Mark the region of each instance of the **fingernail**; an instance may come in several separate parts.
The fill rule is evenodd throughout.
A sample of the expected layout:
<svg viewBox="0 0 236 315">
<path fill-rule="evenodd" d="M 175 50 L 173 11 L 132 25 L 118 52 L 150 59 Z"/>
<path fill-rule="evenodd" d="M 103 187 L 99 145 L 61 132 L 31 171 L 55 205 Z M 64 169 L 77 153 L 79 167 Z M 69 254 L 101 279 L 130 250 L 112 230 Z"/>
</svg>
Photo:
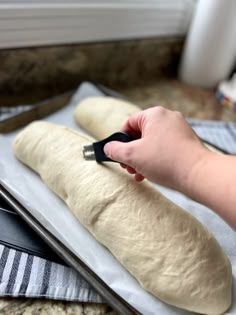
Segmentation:
<svg viewBox="0 0 236 315">
<path fill-rule="evenodd" d="M 111 145 L 112 144 L 108 143 L 104 146 L 104 151 L 107 156 L 110 157 L 111 155 Z"/>
</svg>

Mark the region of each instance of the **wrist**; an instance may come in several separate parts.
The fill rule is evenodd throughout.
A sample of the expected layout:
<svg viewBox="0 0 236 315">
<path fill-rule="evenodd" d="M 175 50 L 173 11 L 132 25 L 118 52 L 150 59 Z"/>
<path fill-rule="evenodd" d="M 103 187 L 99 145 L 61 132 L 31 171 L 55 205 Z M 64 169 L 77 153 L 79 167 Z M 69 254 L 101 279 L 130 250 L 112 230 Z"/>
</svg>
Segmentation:
<svg viewBox="0 0 236 315">
<path fill-rule="evenodd" d="M 193 199 L 197 200 L 197 188 L 199 183 L 203 182 L 206 173 L 205 171 L 208 167 L 211 162 L 212 156 L 216 154 L 208 150 L 205 146 L 202 146 L 191 151 L 191 153 L 187 157 L 183 166 L 183 170 L 180 177 L 178 181 L 179 183 L 179 191 Z"/>
</svg>

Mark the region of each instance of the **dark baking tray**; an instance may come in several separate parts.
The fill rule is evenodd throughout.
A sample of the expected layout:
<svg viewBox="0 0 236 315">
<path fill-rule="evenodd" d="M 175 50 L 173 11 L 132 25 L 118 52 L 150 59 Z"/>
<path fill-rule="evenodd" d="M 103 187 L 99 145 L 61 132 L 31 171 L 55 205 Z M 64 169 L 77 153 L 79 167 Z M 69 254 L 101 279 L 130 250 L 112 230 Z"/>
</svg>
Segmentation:
<svg viewBox="0 0 236 315">
<path fill-rule="evenodd" d="M 33 105 L 27 105 L 12 107 L 0 107 L 0 118 L 1 118 L 1 109 L 7 112 L 8 110 L 9 114 L 8 116 L 7 114 L 5 119 L 1 119 L 0 120 L 0 133 L 8 133 L 16 129 L 24 126 L 34 120 L 42 118 L 60 109 L 65 106 L 68 102 L 73 93 L 74 92 L 70 91 L 63 94 L 56 96 Z"/>
<path fill-rule="evenodd" d="M 28 225 L 0 195 L 0 244 L 28 254 L 40 257 L 60 264 L 65 264 L 63 260 L 56 254 L 51 249 Z"/>
</svg>

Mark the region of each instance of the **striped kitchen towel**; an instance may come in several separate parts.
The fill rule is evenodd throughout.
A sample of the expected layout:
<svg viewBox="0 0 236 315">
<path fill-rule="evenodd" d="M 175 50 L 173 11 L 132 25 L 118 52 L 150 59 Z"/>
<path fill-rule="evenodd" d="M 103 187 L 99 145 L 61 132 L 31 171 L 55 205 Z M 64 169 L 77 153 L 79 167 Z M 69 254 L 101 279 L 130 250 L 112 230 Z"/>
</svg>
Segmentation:
<svg viewBox="0 0 236 315">
<path fill-rule="evenodd" d="M 232 122 L 214 121 L 202 120 L 192 119 L 188 118 L 187 121 L 202 140 L 215 146 L 229 154 L 236 154 L 236 123 Z"/>
<path fill-rule="evenodd" d="M 2 245 L 0 245 L 0 296 L 11 296 L 18 297 L 22 296 L 31 297 L 42 297 L 50 299 L 74 301 L 87 302 L 102 303 L 102 299 L 78 273 L 69 267 L 46 260 Z"/>
</svg>

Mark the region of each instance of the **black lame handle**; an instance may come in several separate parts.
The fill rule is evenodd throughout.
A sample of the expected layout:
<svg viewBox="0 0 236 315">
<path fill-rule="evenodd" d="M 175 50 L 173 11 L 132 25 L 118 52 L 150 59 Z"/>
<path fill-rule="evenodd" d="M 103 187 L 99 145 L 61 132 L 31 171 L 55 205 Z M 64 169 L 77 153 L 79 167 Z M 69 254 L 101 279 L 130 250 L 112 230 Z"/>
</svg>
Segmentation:
<svg viewBox="0 0 236 315">
<path fill-rule="evenodd" d="M 116 132 L 110 136 L 100 141 L 93 143 L 93 148 L 95 153 L 96 161 L 99 162 L 105 161 L 118 162 L 111 159 L 105 154 L 103 149 L 104 149 L 105 144 L 112 141 L 129 142 L 133 140 L 134 140 L 130 135 L 124 132 Z"/>
</svg>

